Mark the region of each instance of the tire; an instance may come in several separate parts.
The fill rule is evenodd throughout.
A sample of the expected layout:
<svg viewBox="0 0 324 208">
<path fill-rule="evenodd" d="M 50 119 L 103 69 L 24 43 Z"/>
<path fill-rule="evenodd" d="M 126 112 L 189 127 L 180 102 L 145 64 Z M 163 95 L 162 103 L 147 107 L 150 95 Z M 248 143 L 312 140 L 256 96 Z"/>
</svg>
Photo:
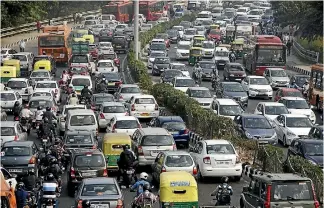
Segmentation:
<svg viewBox="0 0 324 208">
<path fill-rule="evenodd" d="M 239 182 L 241 180 L 241 176 L 235 176 L 234 179 L 235 182 Z"/>
<path fill-rule="evenodd" d="M 68 183 L 68 196 L 73 197 L 74 197 L 75 191 L 74 186 L 72 184 Z"/>
<path fill-rule="evenodd" d="M 199 167 L 198 168 L 198 175 L 197 173 L 198 178 L 197 176 L 198 181 L 204 182 L 204 178 L 201 174 Z"/>
</svg>

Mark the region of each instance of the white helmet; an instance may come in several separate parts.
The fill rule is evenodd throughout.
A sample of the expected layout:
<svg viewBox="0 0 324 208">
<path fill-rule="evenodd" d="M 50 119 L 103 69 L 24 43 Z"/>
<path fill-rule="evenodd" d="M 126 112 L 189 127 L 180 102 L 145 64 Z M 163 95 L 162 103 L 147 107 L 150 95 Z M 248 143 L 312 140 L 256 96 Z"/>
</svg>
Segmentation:
<svg viewBox="0 0 324 208">
<path fill-rule="evenodd" d="M 140 175 L 140 179 L 142 179 L 147 180 L 148 178 L 148 174 L 146 172 L 142 172 Z"/>
<path fill-rule="evenodd" d="M 68 87 L 73 88 L 73 85 L 71 84 L 68 85 L 70 86 Z"/>
</svg>

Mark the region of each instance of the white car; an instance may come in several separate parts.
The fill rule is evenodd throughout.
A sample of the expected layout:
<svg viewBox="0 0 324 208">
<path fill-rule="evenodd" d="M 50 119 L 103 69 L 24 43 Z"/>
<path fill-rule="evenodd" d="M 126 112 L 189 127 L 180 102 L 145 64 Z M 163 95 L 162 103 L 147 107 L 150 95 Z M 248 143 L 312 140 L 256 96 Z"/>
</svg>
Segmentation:
<svg viewBox="0 0 324 208">
<path fill-rule="evenodd" d="M 176 60 L 188 60 L 190 51 L 191 43 L 191 41 L 179 41 L 176 47 L 175 46 L 176 50 Z"/>
<path fill-rule="evenodd" d="M 115 94 L 114 95 L 116 101 L 124 103 L 125 102 L 129 100 L 130 100 L 131 97 L 135 95 L 139 95 L 142 94 L 141 90 L 139 86 L 135 84 L 123 84 L 119 86 Z"/>
<path fill-rule="evenodd" d="M 12 58 L 12 55 L 17 53 L 17 51 L 13 49 L 9 48 L 1 48 L 1 61 L 8 60 Z"/>
<path fill-rule="evenodd" d="M 126 24 L 118 24 L 115 28 L 115 32 L 124 32 L 125 28 L 129 26 Z"/>
<path fill-rule="evenodd" d="M 129 114 L 130 116 L 134 116 L 138 118 L 151 118 L 158 117 L 159 115 L 159 107 L 153 95 L 146 95 L 142 94 L 144 95 L 135 95 L 131 98 L 127 104 L 128 110 L 129 110 Z"/>
<path fill-rule="evenodd" d="M 16 101 L 17 101 L 21 104 L 19 105 L 23 104 L 23 102 L 22 98 L 19 93 L 12 90 L 6 90 L 4 91 L 0 91 L 0 96 L 1 100 L 0 101 L 0 105 L 2 109 L 2 111 L 9 112 L 11 112 L 14 106 Z"/>
<path fill-rule="evenodd" d="M 312 122 L 309 119 L 306 115 L 292 114 L 284 114 L 277 116 L 277 117 L 274 121 L 275 128 L 277 135 L 278 141 L 282 142 L 284 146 L 290 145 L 293 140 L 300 137 L 303 138 L 307 138 L 310 130 L 313 126 Z"/>
<path fill-rule="evenodd" d="M 263 75 L 269 82 L 271 84 L 272 88 L 285 87 L 289 84 L 290 80 L 290 79 L 287 74 L 285 70 L 281 68 L 266 68 Z"/>
<path fill-rule="evenodd" d="M 142 24 L 140 30 L 141 31 L 147 31 L 153 28 L 153 25 L 151 24 Z"/>
<path fill-rule="evenodd" d="M 59 114 L 61 112 L 58 112 L 59 116 L 58 117 L 58 128 L 61 136 L 64 136 L 65 128 L 65 126 L 66 116 L 69 110 L 73 110 L 80 109 L 80 110 L 85 109 L 86 111 L 87 107 L 84 105 L 64 105 L 62 111 L 62 112 L 63 113 Z"/>
<path fill-rule="evenodd" d="M 5 181 L 9 184 L 7 185 L 11 187 L 15 190 L 17 184 L 17 180 L 16 179 L 17 175 L 10 173 L 5 168 L 1 167 L 0 168 L 1 172 L 4 177 Z"/>
<path fill-rule="evenodd" d="M 184 37 L 183 36 L 184 27 L 180 25 L 178 26 L 173 26 L 172 29 L 174 29 L 178 31 L 179 33 L 180 38 Z"/>
<path fill-rule="evenodd" d="M 118 72 L 118 68 L 115 64 L 113 60 L 99 60 L 96 67 L 97 67 L 96 69 L 97 73 L 116 72 Z"/>
<path fill-rule="evenodd" d="M 50 90 L 52 89 L 36 89 L 33 93 L 30 98 L 41 96 L 50 97 L 52 97 L 53 101 L 55 97 L 55 95 L 54 91 Z"/>
<path fill-rule="evenodd" d="M 194 26 L 194 27 L 196 30 L 196 34 L 201 35 L 205 35 L 206 34 L 206 30 L 204 26 Z"/>
<path fill-rule="evenodd" d="M 48 80 L 46 81 L 40 81 L 36 82 L 34 89 L 35 91 L 38 90 L 52 90 L 54 93 L 54 98 L 57 104 L 58 102 L 59 104 L 61 97 L 61 90 L 58 85 L 56 81 L 52 81 Z"/>
<path fill-rule="evenodd" d="M 290 114 L 299 114 L 308 116 L 309 118 L 313 123 L 314 125 L 316 122 L 316 116 L 314 112 L 312 110 L 307 102 L 304 98 L 296 97 L 281 97 L 280 100 L 278 100 L 279 103 L 283 103 L 287 108 Z"/>
<path fill-rule="evenodd" d="M 24 101 L 29 101 L 29 98 L 32 93 L 33 93 L 33 89 L 31 85 L 29 83 L 28 79 L 24 78 L 12 78 L 8 80 L 6 88 L 9 89 L 19 93 L 23 100 Z"/>
<path fill-rule="evenodd" d="M 114 50 L 111 42 L 99 42 L 98 47 L 99 52 L 97 53 L 102 54 L 107 54 L 113 52 Z"/>
<path fill-rule="evenodd" d="M 247 7 L 241 7 L 237 9 L 237 15 L 239 15 L 243 16 L 247 15 L 247 14 L 249 10 L 249 8 Z"/>
<path fill-rule="evenodd" d="M 197 101 L 201 106 L 203 108 L 207 109 L 211 109 L 211 106 L 213 102 L 213 97 L 209 89 L 205 87 L 189 87 L 186 92 L 187 96 Z"/>
<path fill-rule="evenodd" d="M 174 77 L 172 81 L 172 86 L 176 89 L 181 91 L 185 93 L 186 91 L 187 93 L 188 88 L 191 87 L 196 87 L 196 83 L 195 82 L 192 78 L 188 77 Z"/>
<path fill-rule="evenodd" d="M 189 29 L 185 29 L 184 32 L 182 39 L 182 40 L 187 41 L 191 41 L 193 39 L 194 35 L 198 34 L 197 33 L 197 30 L 194 28 L 187 28 Z"/>
<path fill-rule="evenodd" d="M 107 128 L 107 132 L 110 133 L 125 133 L 130 136 L 132 136 L 136 130 L 136 129 L 141 128 L 141 125 L 138 119 L 139 118 L 137 118 L 133 116 L 123 116 L 115 115 L 109 122 Z"/>
<path fill-rule="evenodd" d="M 257 18 L 261 18 L 261 17 L 263 13 L 262 9 L 253 9 L 249 11 L 247 15 L 249 19 Z"/>
<path fill-rule="evenodd" d="M 242 171 L 242 164 L 240 159 L 233 145 L 229 141 L 225 140 L 202 140 L 197 143 L 194 147 L 189 149 L 191 156 L 193 157 L 198 168 L 198 180 L 202 180 L 205 177 L 221 177 L 223 176 L 234 177 L 234 180 L 239 181 L 241 177 Z"/>
<path fill-rule="evenodd" d="M 115 116 L 128 116 L 128 114 L 127 110 L 123 104 L 119 102 L 104 102 L 100 104 L 98 111 L 98 118 L 99 128 L 102 129 L 106 129 L 111 119 Z"/>
<path fill-rule="evenodd" d="M 78 96 L 82 95 L 81 94 L 82 89 L 87 85 L 90 90 L 94 87 L 93 86 L 91 76 L 79 75 L 73 75 L 71 79 L 70 84 L 72 84 L 75 91 Z"/>
<path fill-rule="evenodd" d="M 273 102 L 260 102 L 256 107 L 254 114 L 263 115 L 271 122 L 279 115 L 284 114 L 289 114 L 289 112 L 285 105 L 281 103 Z"/>
<path fill-rule="evenodd" d="M 247 76 L 247 77 L 243 79 L 241 83 L 244 89 L 246 89 L 249 97 L 260 97 L 268 99 L 272 99 L 273 94 L 273 90 L 266 78 L 261 76 Z"/>
<path fill-rule="evenodd" d="M 182 72 L 183 76 L 188 77 L 190 77 L 190 71 L 189 73 L 188 69 L 185 64 L 181 63 L 171 63 L 170 65 L 170 69 L 180 70 Z"/>
<path fill-rule="evenodd" d="M 212 107 L 213 112 L 217 115 L 220 116 L 226 117 L 231 119 L 234 120 L 234 117 L 243 113 L 244 111 L 240 105 L 235 101 L 233 99 L 225 98 L 217 98 L 213 100 Z"/>
<path fill-rule="evenodd" d="M 202 54 L 203 58 L 213 58 L 215 53 L 215 43 L 212 41 L 203 41 L 202 46 Z"/>
</svg>

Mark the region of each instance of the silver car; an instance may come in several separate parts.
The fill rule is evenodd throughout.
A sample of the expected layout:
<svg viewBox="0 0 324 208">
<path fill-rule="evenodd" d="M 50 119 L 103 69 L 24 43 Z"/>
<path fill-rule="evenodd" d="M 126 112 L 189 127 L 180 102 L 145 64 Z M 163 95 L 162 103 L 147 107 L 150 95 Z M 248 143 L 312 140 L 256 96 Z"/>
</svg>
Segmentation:
<svg viewBox="0 0 324 208">
<path fill-rule="evenodd" d="M 23 128 L 19 122 L 11 121 L 2 121 L 1 124 L 1 147 L 4 142 L 13 141 L 26 141 L 27 139 L 27 130 Z"/>
<path fill-rule="evenodd" d="M 98 110 L 98 115 L 97 119 L 99 123 L 99 128 L 102 129 L 106 129 L 108 124 L 112 118 L 116 115 L 117 116 L 123 116 L 128 115 L 127 110 L 123 104 L 119 102 L 105 102 L 101 104 Z"/>
<path fill-rule="evenodd" d="M 137 95 L 142 94 L 141 90 L 139 86 L 135 84 L 121 84 L 117 90 L 117 91 L 114 95 L 116 101 L 121 102 L 125 102 L 129 100 L 135 95 Z"/>
<path fill-rule="evenodd" d="M 99 24 L 95 25 L 92 27 L 94 35 L 97 36 L 98 36 L 100 31 L 105 28 L 105 25 L 103 24 Z"/>
<path fill-rule="evenodd" d="M 37 81 L 52 80 L 53 78 L 51 74 L 48 70 L 37 70 L 32 72 L 29 78 L 29 80 L 33 86 L 35 85 Z"/>
<path fill-rule="evenodd" d="M 82 109 L 86 109 L 88 108 L 84 105 L 64 105 L 63 108 L 61 115 L 59 111 L 57 112 L 58 120 L 58 126 L 60 134 L 60 136 L 63 136 L 65 131 L 65 122 L 66 116 L 69 110 Z"/>
<path fill-rule="evenodd" d="M 16 101 L 17 101 L 21 104 L 23 103 L 22 98 L 19 93 L 12 90 L 7 90 L 9 91 L 4 91 L 0 92 L 0 96 L 1 98 L 0 103 L 2 110 L 6 111 L 7 112 L 11 112 Z"/>
</svg>

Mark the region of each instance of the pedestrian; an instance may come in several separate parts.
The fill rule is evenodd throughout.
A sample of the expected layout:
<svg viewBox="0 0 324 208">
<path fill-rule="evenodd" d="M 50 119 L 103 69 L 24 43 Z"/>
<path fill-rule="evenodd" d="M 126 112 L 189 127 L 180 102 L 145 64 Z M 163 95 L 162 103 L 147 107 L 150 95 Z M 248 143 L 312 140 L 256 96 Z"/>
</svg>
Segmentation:
<svg viewBox="0 0 324 208">
<path fill-rule="evenodd" d="M 40 33 L 41 25 L 39 21 L 37 21 L 36 25 L 38 33 Z"/>
<path fill-rule="evenodd" d="M 48 20 L 48 24 L 50 27 L 51 23 L 51 19 Z"/>
<path fill-rule="evenodd" d="M 76 13 L 73 13 L 73 21 L 75 25 L 76 23 Z"/>
<path fill-rule="evenodd" d="M 292 44 L 291 40 L 288 40 L 286 45 L 288 54 L 288 56 L 290 56 Z"/>
<path fill-rule="evenodd" d="M 20 52 L 24 52 L 25 51 L 26 43 L 24 39 L 23 38 L 20 42 L 19 46 L 20 48 Z"/>
</svg>

